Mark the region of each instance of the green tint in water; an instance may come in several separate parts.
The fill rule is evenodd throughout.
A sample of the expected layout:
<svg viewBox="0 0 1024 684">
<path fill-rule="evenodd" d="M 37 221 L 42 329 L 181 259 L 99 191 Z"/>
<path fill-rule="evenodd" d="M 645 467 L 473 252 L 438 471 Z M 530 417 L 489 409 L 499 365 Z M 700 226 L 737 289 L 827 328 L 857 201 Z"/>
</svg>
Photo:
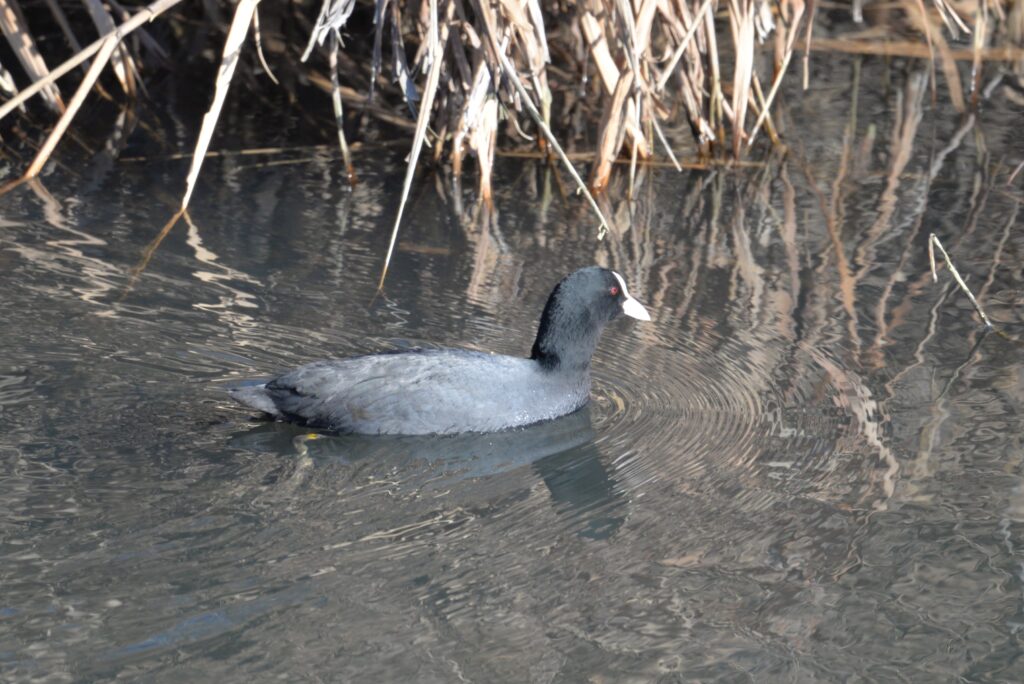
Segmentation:
<svg viewBox="0 0 1024 684">
<path fill-rule="evenodd" d="M 414 196 L 383 298 L 373 296 L 403 171 L 400 160 L 359 159 L 360 186 L 349 192 L 335 158 L 261 167 L 228 158 L 207 162 L 188 224 L 176 226 L 140 273 L 134 270 L 175 203 L 151 199 L 181 185 L 185 163 L 119 164 L 91 189 L 55 178 L 6 196 L 0 238 L 0 675 L 5 680 L 265 681 L 275 677 L 337 681 L 648 681 L 661 677 L 730 681 L 1020 680 L 1024 491 L 1021 468 L 1020 250 L 1017 191 L 992 169 L 1024 154 L 1014 118 L 996 105 L 964 136 L 946 111 L 922 114 L 924 74 L 910 74 L 887 96 L 864 94 L 843 148 L 848 92 L 819 89 L 790 102 L 782 121 L 794 152 L 783 162 L 739 173 L 643 173 L 634 203 L 609 202 L 620 231 L 596 243 L 594 219 L 576 198 L 566 204 L 549 169 L 527 163 L 499 166 L 497 216 L 485 220 L 448 185 L 425 174 Z M 423 342 L 527 354 L 544 299 L 561 274 L 595 261 L 618 269 L 655 317 L 650 325 L 615 324 L 605 335 L 595 362 L 595 400 L 587 412 L 522 431 L 438 439 L 340 437 L 306 440 L 291 426 L 255 423 L 221 391 L 227 381 L 286 369 L 310 360 Z M 980 334 L 968 301 L 927 273 L 926 239 L 937 232 L 1008 337 Z"/>
</svg>

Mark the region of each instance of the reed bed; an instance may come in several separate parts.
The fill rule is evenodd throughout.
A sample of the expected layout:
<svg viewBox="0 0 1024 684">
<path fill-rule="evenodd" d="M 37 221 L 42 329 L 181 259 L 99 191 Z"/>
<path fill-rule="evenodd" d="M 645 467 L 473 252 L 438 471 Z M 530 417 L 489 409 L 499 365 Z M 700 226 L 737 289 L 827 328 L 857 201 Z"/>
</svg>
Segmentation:
<svg viewBox="0 0 1024 684">
<path fill-rule="evenodd" d="M 204 20 L 224 35 L 211 106 L 199 132 L 181 204 L 186 209 L 239 60 L 248 49 L 276 85 L 275 71 L 291 70 L 330 93 L 341 156 L 351 183 L 358 171 L 346 130 L 346 108 L 412 131 L 412 143 L 402 198 L 395 221 L 396 233 L 421 154 L 450 163 L 457 176 L 470 156 L 476 164 L 480 200 L 491 203 L 494 162 L 500 148 L 530 149 L 559 158 L 590 202 L 604 232 L 608 222 L 591 193 L 605 192 L 617 167 L 634 179 L 638 164 L 660 158 L 680 169 L 677 138 L 664 131 L 685 121 L 693 140 L 689 162 L 742 161 L 760 138 L 779 148 L 785 143 L 771 115 L 785 77 L 798 70 L 804 88 L 813 87 L 808 66 L 809 52 L 822 49 L 931 59 L 931 93 L 941 72 L 954 105 L 963 112 L 977 105 L 986 60 L 1001 60 L 1014 75 L 1024 68 L 1024 4 L 1017 0 L 900 0 L 828 10 L 852 19 L 843 35 L 833 36 L 835 20 L 825 23 L 814 0 L 499 0 L 310 0 L 276 4 L 245 0 L 233 4 L 204 0 L 201 6 L 166 0 L 131 7 L 91 0 L 65 10 L 54 0 L 32 5 L 30 24 L 27 0 L 0 0 L 0 28 L 23 73 L 15 75 L 0 65 L 0 87 L 7 99 L 0 107 L 0 127 L 34 98 L 57 117 L 22 179 L 38 176 L 90 92 L 102 89 L 100 75 L 110 71 L 128 103 L 144 88 L 145 74 L 168 66 L 171 49 L 145 30 L 152 21 L 170 22 L 180 43 Z M 276 35 L 268 58 L 259 12 L 272 16 L 275 27 L 290 21 L 305 27 L 302 46 Z M 35 37 L 45 32 L 58 33 L 73 54 L 51 71 Z M 565 135 L 581 137 L 592 147 L 586 182 L 558 140 Z M 83 48 L 83 16 L 100 37 Z M 583 119 L 588 134 L 572 133 L 564 121 Z M 959 68 L 958 61 L 970 61 L 970 70 Z"/>
</svg>

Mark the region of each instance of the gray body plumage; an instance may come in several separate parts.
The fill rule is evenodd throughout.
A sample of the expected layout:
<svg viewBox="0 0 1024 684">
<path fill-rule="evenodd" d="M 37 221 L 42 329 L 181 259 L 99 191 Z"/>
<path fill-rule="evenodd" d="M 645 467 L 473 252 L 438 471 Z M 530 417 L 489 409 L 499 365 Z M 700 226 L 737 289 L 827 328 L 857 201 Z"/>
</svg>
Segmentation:
<svg viewBox="0 0 1024 684">
<path fill-rule="evenodd" d="M 599 267 L 587 267 L 564 277 L 555 287 L 544 308 L 530 358 L 523 358 L 452 349 L 413 350 L 314 362 L 263 383 L 229 390 L 235 400 L 280 419 L 340 432 L 402 435 L 494 432 L 548 420 L 576 411 L 588 402 L 590 386 L 590 363 L 604 327 L 620 313 L 642 320 L 650 320 L 645 308 L 629 296 L 621 275 Z"/>
<path fill-rule="evenodd" d="M 232 389 L 230 394 L 240 402 L 276 417 L 334 431 L 367 434 L 450 434 L 464 432 L 490 432 L 531 424 L 573 412 L 588 402 L 591 378 L 587 369 L 545 369 L 536 360 L 462 350 L 440 349 L 388 353 L 309 363 L 264 384 Z"/>
</svg>

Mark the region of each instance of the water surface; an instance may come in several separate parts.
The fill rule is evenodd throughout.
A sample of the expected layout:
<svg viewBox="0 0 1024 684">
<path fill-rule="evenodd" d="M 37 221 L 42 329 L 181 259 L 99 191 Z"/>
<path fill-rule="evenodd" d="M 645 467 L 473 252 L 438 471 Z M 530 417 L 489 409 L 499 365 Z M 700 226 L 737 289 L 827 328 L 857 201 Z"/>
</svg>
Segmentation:
<svg viewBox="0 0 1024 684">
<path fill-rule="evenodd" d="M 496 215 L 488 216 L 442 172 L 419 177 L 383 297 L 374 294 L 404 169 L 400 148 L 380 147 L 361 154 L 358 187 L 348 190 L 333 151 L 300 152 L 274 159 L 226 157 L 208 161 L 187 222 L 153 243 L 175 205 L 186 161 L 118 162 L 86 181 L 60 170 L 3 198 L 0 255 L 0 674 L 5 681 L 433 681 L 1020 681 L 1024 594 L 1024 481 L 1021 468 L 1022 318 L 1020 184 L 1005 186 L 1007 172 L 1024 154 L 1012 105 L 996 100 L 975 120 L 929 105 L 926 73 L 896 68 L 888 91 L 860 93 L 855 117 L 849 117 L 850 64 L 820 63 L 842 85 L 790 96 L 779 115 L 793 148 L 786 158 L 743 170 L 679 173 L 661 168 L 644 171 L 629 202 L 622 173 L 605 203 L 617 229 L 598 242 L 590 212 L 546 164 L 510 159 L 498 163 Z M 256 422 L 224 397 L 224 384 L 322 358 L 428 343 L 526 354 L 546 295 L 561 275 L 591 262 L 616 268 L 653 314 L 653 323 L 617 322 L 606 333 L 595 361 L 594 401 L 586 412 L 516 432 L 441 438 L 328 437 L 307 441 L 296 427 Z M 945 272 L 932 284 L 925 249 L 929 232 L 938 233 L 1002 331 L 988 336 Z"/>
</svg>

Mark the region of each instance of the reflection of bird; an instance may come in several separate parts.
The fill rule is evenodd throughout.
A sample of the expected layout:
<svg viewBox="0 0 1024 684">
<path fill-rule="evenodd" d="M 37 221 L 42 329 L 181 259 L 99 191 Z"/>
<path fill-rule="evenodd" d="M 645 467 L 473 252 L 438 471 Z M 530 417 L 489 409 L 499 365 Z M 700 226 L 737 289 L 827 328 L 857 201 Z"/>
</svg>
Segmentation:
<svg viewBox="0 0 1024 684">
<path fill-rule="evenodd" d="M 230 389 L 234 399 L 277 418 L 336 431 L 369 434 L 448 434 L 464 432 L 490 432 L 540 422 L 576 411 L 588 401 L 590 388 L 590 361 L 605 325 L 621 313 L 642 320 L 651 320 L 643 306 L 629 295 L 622 276 L 597 266 L 579 270 L 563 278 L 551 293 L 543 312 L 530 358 L 524 358 L 453 349 L 397 351 L 345 359 L 314 362 L 264 383 Z"/>
<path fill-rule="evenodd" d="M 355 465 L 379 465 L 374 471 L 395 469 L 404 473 L 410 487 L 423 486 L 416 482 L 416 473 L 421 472 L 429 478 L 432 487 L 443 489 L 465 479 L 484 478 L 530 464 L 550 456 L 568 452 L 574 453 L 586 447 L 595 437 L 588 406 L 562 419 L 496 433 L 469 433 L 446 436 L 442 438 L 408 435 L 310 434 L 307 428 L 279 423 L 261 423 L 231 436 L 230 447 L 253 451 L 276 453 L 290 461 L 296 454 L 319 462 Z"/>
<path fill-rule="evenodd" d="M 600 540 L 612 536 L 625 520 L 625 500 L 607 467 L 595 439 L 589 407 L 557 421 L 550 421 L 511 431 L 485 434 L 469 433 L 441 438 L 418 436 L 379 436 L 310 434 L 304 428 L 268 422 L 231 436 L 231 447 L 280 454 L 279 465 L 264 478 L 263 484 L 288 493 L 306 479 L 311 469 L 328 464 L 352 465 L 344 473 L 371 480 L 385 472 L 395 488 L 392 495 L 434 496 L 443 491 L 448 504 L 461 504 L 481 496 L 493 503 L 524 487 L 522 477 L 493 477 L 526 466 L 544 483 L 553 509 L 581 537 Z"/>
<path fill-rule="evenodd" d="M 614 535 L 625 520 L 625 500 L 608 471 L 595 444 L 591 442 L 576 449 L 555 454 L 537 461 L 533 465 L 534 471 L 543 479 L 557 512 L 576 523 L 570 526 L 576 529 L 578 536 L 591 539 L 606 539 Z"/>
</svg>

